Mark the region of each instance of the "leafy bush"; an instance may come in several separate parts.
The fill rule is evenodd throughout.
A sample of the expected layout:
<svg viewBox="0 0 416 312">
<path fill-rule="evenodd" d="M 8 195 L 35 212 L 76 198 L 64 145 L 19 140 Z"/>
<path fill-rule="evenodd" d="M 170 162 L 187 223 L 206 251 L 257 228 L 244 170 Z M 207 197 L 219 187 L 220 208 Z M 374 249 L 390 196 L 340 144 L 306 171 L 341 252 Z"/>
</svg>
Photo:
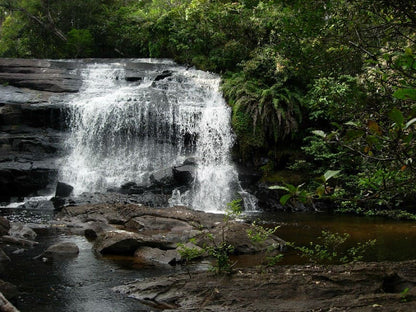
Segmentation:
<svg viewBox="0 0 416 312">
<path fill-rule="evenodd" d="M 319 235 L 317 243 L 311 242 L 306 246 L 297 246 L 293 243 L 288 243 L 288 246 L 292 247 L 300 253 L 302 257 L 306 257 L 311 261 L 315 263 L 345 263 L 354 262 L 362 260 L 366 252 L 376 244 L 376 240 L 369 240 L 364 243 L 358 243 L 354 246 L 345 249 L 343 246 L 350 237 L 348 233 L 339 234 L 328 231 L 322 231 L 320 237 Z"/>
</svg>

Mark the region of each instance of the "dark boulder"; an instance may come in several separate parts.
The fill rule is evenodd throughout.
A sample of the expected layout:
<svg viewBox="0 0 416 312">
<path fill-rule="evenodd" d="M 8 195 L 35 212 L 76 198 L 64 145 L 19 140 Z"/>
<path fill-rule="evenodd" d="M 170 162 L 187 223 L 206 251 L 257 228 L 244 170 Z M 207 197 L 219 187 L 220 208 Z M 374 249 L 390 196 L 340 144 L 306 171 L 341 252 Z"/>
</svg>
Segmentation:
<svg viewBox="0 0 416 312">
<path fill-rule="evenodd" d="M 60 211 L 67 203 L 66 199 L 61 197 L 54 197 L 50 199 L 52 200 L 51 201 L 53 205 L 53 206 L 56 211 Z"/>
<path fill-rule="evenodd" d="M 137 183 L 133 182 L 129 182 L 124 184 L 123 184 L 118 191 L 123 194 L 143 194 L 147 189 L 147 187 L 145 186 L 138 185 Z"/>
<path fill-rule="evenodd" d="M 4 294 L 7 298 L 12 299 L 16 297 L 19 293 L 17 286 L 11 283 L 1 280 L 0 281 L 0 292 Z"/>
<path fill-rule="evenodd" d="M 125 75 L 125 80 L 130 82 L 134 82 L 141 81 L 143 80 L 143 76 L 139 73 L 132 71 L 127 71 Z"/>
<path fill-rule="evenodd" d="M 143 236 L 139 234 L 126 231 L 118 230 L 106 232 L 98 236 L 96 240 L 94 245 L 94 249 L 98 252 L 104 254 L 112 254 L 129 255 L 133 255 L 136 250 L 143 244 Z"/>
<path fill-rule="evenodd" d="M 152 173 L 150 177 L 150 181 L 152 185 L 157 186 L 168 187 L 172 187 L 175 185 L 172 168 L 166 168 L 164 169 L 158 170 Z"/>
<path fill-rule="evenodd" d="M 175 181 L 178 186 L 187 185 L 189 185 L 194 181 L 195 177 L 195 173 L 196 167 L 193 165 L 181 165 L 183 166 L 174 167 L 173 170 L 173 176 Z"/>
<path fill-rule="evenodd" d="M 0 163 L 0 199 L 6 200 L 12 197 L 25 197 L 38 194 L 38 191 L 46 189 L 55 178 L 57 174 L 57 170 L 52 168 L 40 168 L 42 167 L 35 168 L 36 162 L 27 163 L 9 162 L 9 163 Z"/>
<path fill-rule="evenodd" d="M 159 81 L 169 77 L 173 75 L 172 71 L 168 70 L 164 70 L 163 72 L 159 74 L 155 77 L 154 81 Z"/>
<path fill-rule="evenodd" d="M 185 160 L 182 165 L 187 166 L 185 165 L 189 165 L 196 166 L 197 164 L 198 163 L 196 158 L 194 157 L 190 157 L 186 159 Z"/>
<path fill-rule="evenodd" d="M 237 166 L 238 176 L 242 188 L 247 188 L 254 185 L 255 184 L 260 180 L 262 176 L 261 172 L 252 168 L 245 167 L 240 165 L 241 166 Z"/>
<path fill-rule="evenodd" d="M 167 264 L 173 265 L 180 261 L 180 256 L 178 252 L 173 249 L 167 250 L 163 250 L 156 248 L 148 247 L 144 246 L 136 250 L 133 256 L 138 259 L 142 262 L 147 264 L 160 265 L 169 265 Z"/>
<path fill-rule="evenodd" d="M 5 217 L 1 216 L 0 217 L 0 236 L 3 235 L 7 235 L 10 229 L 10 223 Z"/>
<path fill-rule="evenodd" d="M 63 182 L 58 182 L 56 188 L 55 197 L 69 197 L 71 194 L 74 188 L 70 185 Z"/>
<path fill-rule="evenodd" d="M 70 242 L 62 242 L 53 245 L 47 248 L 47 250 L 43 253 L 42 257 L 67 257 L 76 256 L 79 254 L 79 250 L 78 246 L 74 243 Z"/>
</svg>

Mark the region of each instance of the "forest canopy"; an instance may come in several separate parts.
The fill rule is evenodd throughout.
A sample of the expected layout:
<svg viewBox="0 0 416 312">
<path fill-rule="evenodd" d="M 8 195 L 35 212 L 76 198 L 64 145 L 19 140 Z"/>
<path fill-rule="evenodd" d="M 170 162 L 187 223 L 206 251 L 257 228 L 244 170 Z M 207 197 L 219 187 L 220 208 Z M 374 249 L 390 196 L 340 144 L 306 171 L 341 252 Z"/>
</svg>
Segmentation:
<svg viewBox="0 0 416 312">
<path fill-rule="evenodd" d="M 224 95 L 233 111 L 232 124 L 238 138 L 235 158 L 262 169 L 265 181 L 276 182 L 276 172 L 283 169 L 303 173 L 304 187 L 313 198 L 330 197 L 346 210 L 363 211 L 383 211 L 404 207 L 413 212 L 411 204 L 416 198 L 416 139 L 415 135 L 416 117 L 416 2 L 412 0 L 313 0 L 309 1 L 291 0 L 258 1 L 254 0 L 225 1 L 213 0 L 70 0 L 0 0 L 0 56 L 33 58 L 138 57 L 172 58 L 179 63 L 222 74 Z M 329 169 L 340 173 L 329 182 L 319 180 Z"/>
</svg>

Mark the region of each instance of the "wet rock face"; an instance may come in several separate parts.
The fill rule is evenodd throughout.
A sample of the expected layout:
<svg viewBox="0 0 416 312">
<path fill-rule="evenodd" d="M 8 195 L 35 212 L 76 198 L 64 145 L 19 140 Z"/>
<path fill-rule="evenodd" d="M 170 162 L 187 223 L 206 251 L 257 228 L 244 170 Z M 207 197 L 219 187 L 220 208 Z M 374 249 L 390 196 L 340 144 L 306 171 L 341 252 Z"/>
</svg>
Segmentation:
<svg viewBox="0 0 416 312">
<path fill-rule="evenodd" d="M 17 59 L 0 59 L 0 83 L 12 85 L 13 86 L 26 88 L 43 91 L 58 92 L 77 92 L 81 85 L 81 79 L 76 75 L 67 69 L 73 69 L 73 63 L 70 64 L 70 68 L 63 62 L 57 62 L 45 60 Z"/>
<path fill-rule="evenodd" d="M 27 196 L 40 195 L 39 190 L 45 190 L 56 178 L 57 174 L 56 157 L 62 153 L 61 143 L 66 120 L 65 99 L 67 95 L 78 91 L 82 83 L 81 79 L 77 72 L 79 64 L 73 61 L 56 61 L 25 59 L 0 59 L 0 202 L 5 203 L 9 202 L 11 197 L 22 198 Z"/>
</svg>

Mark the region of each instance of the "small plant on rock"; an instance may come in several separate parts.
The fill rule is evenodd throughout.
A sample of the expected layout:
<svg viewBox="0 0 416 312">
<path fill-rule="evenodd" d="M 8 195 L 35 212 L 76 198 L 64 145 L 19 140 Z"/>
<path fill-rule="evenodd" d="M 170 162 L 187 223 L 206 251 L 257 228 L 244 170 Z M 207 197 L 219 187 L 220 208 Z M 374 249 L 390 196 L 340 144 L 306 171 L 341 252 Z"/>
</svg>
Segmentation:
<svg viewBox="0 0 416 312">
<path fill-rule="evenodd" d="M 229 227 L 230 221 L 236 218 L 241 214 L 242 210 L 241 203 L 241 199 L 236 199 L 227 204 L 227 207 L 225 211 L 224 220 L 221 231 L 221 241 L 217 242 L 212 234 L 206 234 L 211 244 L 205 247 L 205 249 L 210 256 L 214 257 L 216 261 L 212 268 L 213 271 L 217 274 L 228 274 L 232 273 L 232 269 L 235 263 L 231 263 L 230 259 L 230 255 L 234 250 L 234 246 L 228 243 L 226 239 L 226 231 Z"/>
<path fill-rule="evenodd" d="M 266 228 L 258 224 L 254 221 L 251 225 L 251 228 L 247 230 L 247 234 L 250 240 L 254 243 L 262 244 L 272 235 L 276 232 L 279 226 L 272 228 Z M 266 266 L 273 266 L 280 262 L 283 258 L 283 254 L 275 254 L 276 250 L 280 247 L 273 244 L 267 248 L 265 258 L 267 262 Z"/>
<path fill-rule="evenodd" d="M 192 260 L 194 260 L 203 256 L 205 252 L 205 250 L 196 246 L 194 248 L 191 244 L 190 246 L 186 244 L 181 243 L 177 243 L 177 250 L 179 254 L 183 260 L 185 265 L 187 269 L 187 273 L 191 279 L 191 275 L 189 270 L 189 266 L 188 266 Z M 191 239 L 189 243 L 194 244 L 195 243 L 195 239 Z"/>
</svg>

